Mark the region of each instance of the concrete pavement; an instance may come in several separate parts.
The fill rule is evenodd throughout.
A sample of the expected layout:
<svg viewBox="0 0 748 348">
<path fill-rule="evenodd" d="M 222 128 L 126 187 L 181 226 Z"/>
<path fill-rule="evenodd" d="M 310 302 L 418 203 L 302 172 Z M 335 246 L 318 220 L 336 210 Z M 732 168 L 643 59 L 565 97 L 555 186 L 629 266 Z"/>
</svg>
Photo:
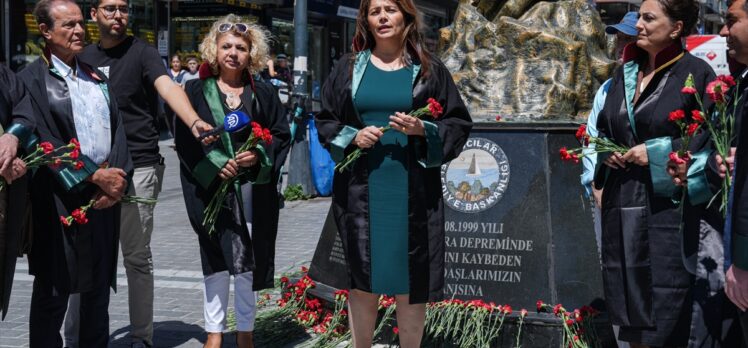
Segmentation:
<svg viewBox="0 0 748 348">
<path fill-rule="evenodd" d="M 202 305 L 202 276 L 199 251 L 197 239 L 187 219 L 179 179 L 179 168 L 176 153 L 168 146 L 172 140 L 161 141 L 161 153 L 167 159 L 163 188 L 155 210 L 154 225 L 151 247 L 153 251 L 155 286 L 154 323 L 154 346 L 159 347 L 201 347 L 204 341 Z M 276 274 L 308 264 L 311 259 L 330 204 L 330 198 L 320 198 L 307 201 L 286 202 L 285 208 L 281 210 L 276 252 Z M 28 274 L 28 265 L 25 258 L 18 260 L 9 312 L 5 320 L 0 323 L 0 348 L 28 347 L 28 319 L 33 277 Z M 120 253 L 118 271 L 118 293 L 112 293 L 109 309 L 110 323 L 111 347 L 129 347 L 129 319 L 127 301 L 127 282 Z"/>
</svg>

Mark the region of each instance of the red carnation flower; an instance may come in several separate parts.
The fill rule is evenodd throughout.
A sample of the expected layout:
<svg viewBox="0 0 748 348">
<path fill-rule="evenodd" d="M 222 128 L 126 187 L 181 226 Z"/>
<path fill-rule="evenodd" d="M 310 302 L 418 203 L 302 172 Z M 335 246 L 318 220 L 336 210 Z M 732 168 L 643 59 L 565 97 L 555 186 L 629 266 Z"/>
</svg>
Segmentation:
<svg viewBox="0 0 748 348">
<path fill-rule="evenodd" d="M 512 309 L 510 305 L 504 305 L 503 310 L 504 314 L 508 315 L 512 313 L 513 310 Z"/>
<path fill-rule="evenodd" d="M 77 149 L 73 149 L 68 155 L 71 159 L 76 160 L 78 159 L 80 155 L 80 151 Z"/>
<path fill-rule="evenodd" d="M 443 109 L 441 105 L 438 101 L 433 98 L 429 98 L 427 101 L 429 109 L 430 112 L 433 118 L 438 118 L 442 115 L 443 111 Z"/>
<path fill-rule="evenodd" d="M 80 150 L 80 144 L 78 140 L 76 138 L 72 138 L 68 146 L 72 147 L 74 149 Z"/>
<path fill-rule="evenodd" d="M 710 99 L 715 102 L 720 103 L 725 102 L 725 94 L 729 88 L 728 84 L 718 79 L 713 81 L 708 84 L 706 88 L 706 92 Z"/>
<path fill-rule="evenodd" d="M 697 93 L 697 91 L 694 87 L 688 86 L 684 87 L 683 87 L 681 91 L 684 94 L 688 94 L 692 95 Z"/>
<path fill-rule="evenodd" d="M 280 278 L 280 282 L 283 284 L 287 284 L 289 281 L 290 280 L 286 277 L 284 276 Z"/>
<path fill-rule="evenodd" d="M 262 138 L 265 143 L 269 145 L 272 143 L 272 139 L 273 139 L 272 135 L 269 129 L 264 129 L 263 132 Z"/>
<path fill-rule="evenodd" d="M 79 170 L 81 169 L 85 166 L 84 162 L 80 161 L 78 161 L 74 164 L 74 168 L 75 170 Z"/>
<path fill-rule="evenodd" d="M 561 312 L 562 312 L 562 308 L 563 309 L 561 304 L 556 304 L 553 308 L 553 313 L 557 315 Z"/>
<path fill-rule="evenodd" d="M 539 312 L 543 309 L 544 305 L 543 301 L 541 300 L 537 300 L 536 305 L 537 311 Z"/>
<path fill-rule="evenodd" d="M 692 117 L 693 121 L 697 123 L 701 123 L 705 122 L 705 118 L 703 117 L 703 113 L 699 110 L 692 110 Z"/>
<path fill-rule="evenodd" d="M 718 77 L 717 75 L 717 80 L 724 82 L 728 87 L 732 87 L 736 85 L 735 81 L 733 77 L 729 75 L 719 75 Z"/>
<path fill-rule="evenodd" d="M 689 159 L 690 161 L 690 156 L 687 155 L 679 156 L 677 152 L 671 152 L 669 155 L 669 159 L 673 162 L 677 164 L 685 164 Z"/>
<path fill-rule="evenodd" d="M 689 136 L 693 136 L 698 130 L 700 126 L 698 123 L 692 123 L 690 124 L 689 124 L 687 129 L 687 133 Z"/>
<path fill-rule="evenodd" d="M 59 158 L 55 158 L 53 163 L 50 166 L 55 169 L 60 168 L 58 167 L 62 164 L 62 160 Z"/>
<path fill-rule="evenodd" d="M 502 116 L 498 115 L 495 116 L 495 121 L 499 122 L 502 121 Z"/>
<path fill-rule="evenodd" d="M 82 225 L 88 223 L 88 218 L 87 220 L 86 212 L 80 209 L 75 209 L 70 215 L 74 218 L 73 219 L 77 224 Z"/>
<path fill-rule="evenodd" d="M 520 317 L 523 318 L 527 316 L 528 315 L 528 311 L 526 309 L 522 308 L 520 312 Z"/>
<path fill-rule="evenodd" d="M 71 226 L 72 222 L 67 218 L 63 216 L 60 216 L 60 223 L 64 225 L 63 226 L 67 227 Z"/>
<path fill-rule="evenodd" d="M 44 155 L 49 154 L 54 151 L 54 147 L 51 143 L 47 142 L 43 142 L 39 144 L 39 146 L 43 151 Z"/>
<path fill-rule="evenodd" d="M 672 122 L 676 122 L 681 120 L 685 118 L 685 113 L 683 110 L 679 109 L 669 113 L 668 120 L 668 121 Z"/>
</svg>

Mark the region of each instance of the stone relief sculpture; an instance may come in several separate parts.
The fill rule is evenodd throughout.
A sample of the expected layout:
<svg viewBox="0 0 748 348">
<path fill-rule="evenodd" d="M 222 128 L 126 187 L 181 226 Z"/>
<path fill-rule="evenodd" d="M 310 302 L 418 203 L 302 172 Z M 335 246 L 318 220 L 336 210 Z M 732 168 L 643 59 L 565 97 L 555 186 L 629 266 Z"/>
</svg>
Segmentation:
<svg viewBox="0 0 748 348">
<path fill-rule="evenodd" d="M 585 0 L 564 0 L 556 2 L 539 2 L 535 0 L 507 0 L 501 1 L 479 0 L 460 0 L 452 26 L 441 29 L 438 53 L 450 71 L 476 121 L 493 121 L 498 114 L 507 121 L 552 121 L 581 119 L 588 114 L 597 88 L 612 72 L 615 62 L 609 58 L 609 45 L 599 13 Z"/>
</svg>

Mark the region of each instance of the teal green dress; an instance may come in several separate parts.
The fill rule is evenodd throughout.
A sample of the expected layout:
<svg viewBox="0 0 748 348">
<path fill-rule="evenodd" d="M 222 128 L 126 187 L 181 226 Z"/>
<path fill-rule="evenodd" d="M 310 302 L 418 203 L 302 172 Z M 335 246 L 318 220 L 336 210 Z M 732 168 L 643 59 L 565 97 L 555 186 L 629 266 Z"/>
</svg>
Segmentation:
<svg viewBox="0 0 748 348">
<path fill-rule="evenodd" d="M 408 137 L 400 131 L 392 130 L 385 132 L 376 145 L 368 150 L 363 158 L 368 161 L 369 214 L 371 269 L 372 293 L 395 295 L 409 293 L 408 234 L 408 188 L 407 151 Z M 369 62 L 354 101 L 355 106 L 365 125 L 383 127 L 389 125 L 389 116 L 397 112 L 409 112 L 412 107 L 412 69 L 404 68 L 394 71 L 383 71 Z"/>
</svg>

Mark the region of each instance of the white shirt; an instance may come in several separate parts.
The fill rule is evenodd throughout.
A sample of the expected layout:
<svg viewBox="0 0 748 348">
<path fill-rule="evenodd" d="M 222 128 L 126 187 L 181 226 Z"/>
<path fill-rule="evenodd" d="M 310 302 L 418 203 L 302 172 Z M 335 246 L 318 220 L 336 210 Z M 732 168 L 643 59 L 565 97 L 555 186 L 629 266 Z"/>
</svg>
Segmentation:
<svg viewBox="0 0 748 348">
<path fill-rule="evenodd" d="M 109 106 L 103 91 L 97 82 L 87 73 L 81 69 L 76 58 L 76 67 L 75 72 L 65 63 L 52 54 L 52 65 L 64 78 L 68 88 L 71 101 L 75 128 L 81 148 L 81 152 L 97 164 L 105 162 L 110 154 L 111 146 L 111 130 Z"/>
</svg>

